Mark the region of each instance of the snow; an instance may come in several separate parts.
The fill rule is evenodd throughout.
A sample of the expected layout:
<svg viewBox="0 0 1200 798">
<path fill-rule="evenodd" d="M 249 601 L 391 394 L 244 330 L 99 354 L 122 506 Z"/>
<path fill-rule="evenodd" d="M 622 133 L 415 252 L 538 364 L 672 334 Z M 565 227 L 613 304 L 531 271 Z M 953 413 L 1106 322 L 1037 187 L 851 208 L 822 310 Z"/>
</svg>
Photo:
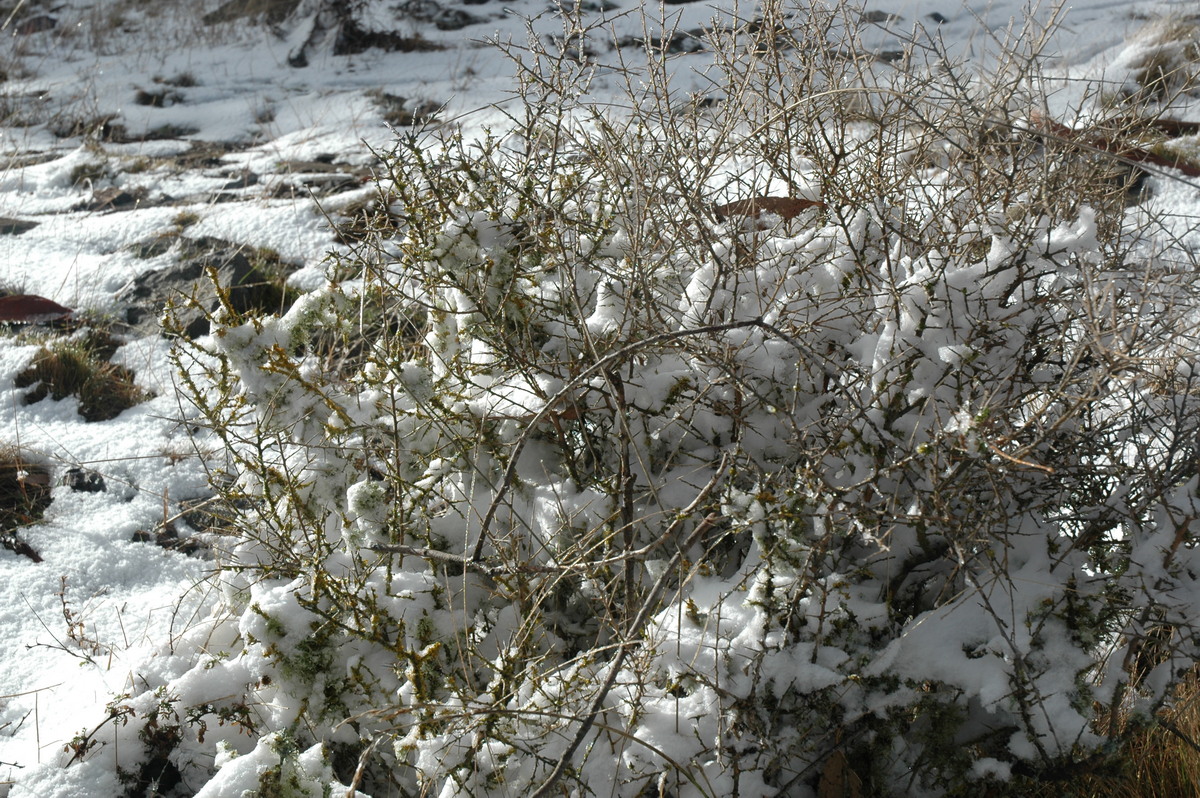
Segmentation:
<svg viewBox="0 0 1200 798">
<path fill-rule="evenodd" d="M 91 4 L 73 0 L 61 16 L 80 31 L 60 42 L 37 33 L 20 56 L 30 75 L 12 77 L 0 89 L 14 97 L 49 92 L 40 113 L 111 116 L 132 135 L 169 125 L 195 132 L 167 141 L 96 145 L 56 138 L 37 126 L 0 129 L 0 149 L 6 157 L 38 156 L 38 162 L 0 169 L 0 210 L 40 224 L 28 233 L 0 236 L 0 283 L 99 315 L 120 312 L 115 296 L 140 274 L 163 267 L 162 259 L 138 259 L 129 246 L 171 230 L 182 212 L 199 217 L 186 233 L 271 249 L 302 270 L 294 281 L 316 285 L 326 253 L 347 251 L 332 235 L 327 211 L 374 196 L 372 185 L 322 200 L 301 190 L 285 198 L 268 198 L 262 188 L 283 183 L 285 162 L 328 158 L 366 166 L 393 140 L 369 89 L 436 102 L 470 134 L 504 123 L 504 115 L 489 105 L 511 100 L 511 64 L 481 37 L 520 41 L 525 34 L 521 16 L 545 11 L 536 0 L 480 6 L 490 21 L 465 32 L 423 32 L 449 47 L 444 52 L 318 56 L 303 70 L 286 65 L 295 38 L 277 38 L 259 30 L 190 31 L 196 22 L 128 15 L 137 48 L 89 40 Z M 183 502 L 207 498 L 207 471 L 187 432 L 195 410 L 179 403 L 168 342 L 156 337 L 132 338 L 115 355 L 157 397 L 106 422 L 83 423 L 71 399 L 23 405 L 13 382 L 37 349 L 17 333 L 0 339 L 0 380 L 6 441 L 51 467 L 54 500 L 43 521 L 20 531 L 45 562 L 0 552 L 0 782 L 12 782 L 11 798 L 106 798 L 123 793 L 116 772 L 57 768 L 74 736 L 99 724 L 113 696 L 142 693 L 146 677 L 171 687 L 185 703 L 217 698 L 225 683 L 249 684 L 262 677 L 237 660 L 216 664 L 207 682 L 171 653 L 194 635 L 232 635 L 216 615 L 221 591 L 209 581 L 216 563 L 130 539 L 180 512 Z M 1079 0 L 1061 11 L 1062 25 L 1045 46 L 1054 68 L 1094 80 L 1121 80 L 1145 48 L 1132 33 L 1171 4 Z M 901 660 L 911 677 L 956 683 L 967 674 L 984 681 L 959 685 L 989 706 L 1007 699 L 1004 663 L 1020 640 L 979 639 L 979 651 L 996 654 L 991 675 L 961 665 L 975 654 L 938 646 L 948 624 L 985 626 L 976 597 L 968 597 L 914 620 L 907 638 L 880 654 L 879 669 Z M 988 62 L 999 38 L 1030 15 L 1016 0 L 956 8 L 926 0 L 878 4 L 901 19 L 888 25 L 907 36 L 917 23 L 950 44 L 950 52 Z M 700 628 L 686 618 L 665 615 L 655 620 L 655 632 L 672 641 L 674 676 L 738 650 L 770 650 L 748 608 L 729 604 L 725 615 Z M 195 794 L 207 798 L 241 796 L 281 762 L 277 735 L 265 736 L 247 751 L 247 738 L 213 729 L 229 739 L 212 778 Z M 807 645 L 769 662 L 765 674 L 782 691 L 820 692 L 841 683 L 845 656 L 836 648 Z M 204 196 L 244 170 L 263 176 L 263 183 L 226 202 L 189 201 L 117 212 L 78 210 L 99 186 L 141 187 L 149 198 Z M 251 591 L 264 613 L 261 627 L 241 626 L 241 635 L 292 647 L 307 634 L 308 623 L 286 584 Z M 640 720 L 645 739 L 667 738 L 678 713 L 711 719 L 697 734 L 718 736 L 715 694 L 698 690 L 680 700 L 663 693 Z M 1179 244 L 1197 249 L 1200 191 L 1191 182 L 1157 180 L 1156 207 L 1178 220 Z M 543 382 L 474 399 L 479 417 L 529 418 L 562 385 Z M 868 370 L 883 374 L 914 317 L 847 344 Z M 619 287 L 602 284 L 587 327 L 599 337 L 620 328 L 624 314 Z M 375 483 L 360 482 L 349 492 L 348 507 L 367 538 L 383 519 Z M 296 795 L 317 795 L 334 780 L 317 749 L 299 753 Z M 215 347 L 268 346 L 285 340 L 303 305 L 274 327 L 239 330 Z M 240 148 L 219 156 L 219 165 L 181 170 L 170 162 L 199 142 L 235 142 Z M 193 75 L 198 85 L 178 88 L 180 99 L 163 109 L 134 103 L 135 89 L 171 89 L 155 78 Z M 543 494 L 544 516 L 598 514 L 587 495 Z M 718 11 L 747 15 L 731 1 L 670 10 L 681 30 L 700 24 Z M 104 493 L 73 493 L 61 481 L 72 466 L 99 471 L 109 487 Z M 973 352 L 947 332 L 944 341 L 926 339 L 931 352 L 948 365 L 967 361 Z M 696 580 L 692 596 L 700 606 L 717 606 L 732 584 L 715 578 Z M 703 88 L 703 55 L 673 60 L 683 84 Z M 1049 233 L 1050 248 L 1084 247 L 1092 231 L 1082 226 Z M 712 274 L 696 274 L 686 294 L 699 323 Z M 965 285 L 982 279 L 1003 290 L 1003 276 L 988 274 L 989 260 L 954 277 Z M 624 754 L 631 769 L 655 767 L 657 753 L 632 747 Z M 914 263 L 909 281 L 897 287 L 921 301 L 925 274 Z M 820 292 L 844 279 L 831 259 L 828 275 L 807 274 Z M 983 759 L 974 765 L 980 777 L 1008 773 L 1008 763 Z M 1082 91 L 1065 81 L 1051 99 L 1067 108 Z M 267 393 L 278 387 L 246 374 L 247 391 Z M 898 37 L 881 28 L 867 38 L 882 49 Z M 294 619 L 295 627 L 268 630 L 265 615 Z M 416 580 L 414 608 L 427 606 L 428 585 Z M 535 23 L 542 34 L 557 30 L 552 14 Z M 620 81 L 600 69 L 597 92 Z M 800 250 L 816 246 L 807 231 L 791 244 Z M 713 770 L 713 795 L 732 788 Z M 616 26 L 638 32 L 641 23 L 614 16 Z M 496 750 L 484 757 L 496 768 L 506 752 Z M 282 717 L 299 710 L 282 705 L 269 709 Z M 482 365 L 493 355 L 482 349 L 471 356 Z M 1004 260 L 1003 242 L 996 240 L 995 261 Z M 938 26 L 928 17 L 934 11 L 948 18 Z M 746 686 L 734 673 L 728 690 Z M 743 783 L 742 794 L 767 794 Z M 1200 119 L 1194 107 L 1183 118 Z"/>
</svg>

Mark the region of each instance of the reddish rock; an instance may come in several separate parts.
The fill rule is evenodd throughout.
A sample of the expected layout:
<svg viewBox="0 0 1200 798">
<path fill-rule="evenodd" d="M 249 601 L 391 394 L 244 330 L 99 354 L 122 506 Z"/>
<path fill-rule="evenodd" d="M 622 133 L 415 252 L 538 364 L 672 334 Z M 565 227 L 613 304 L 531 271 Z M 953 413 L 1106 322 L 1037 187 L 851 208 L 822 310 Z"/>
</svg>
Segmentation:
<svg viewBox="0 0 1200 798">
<path fill-rule="evenodd" d="M 42 323 L 50 321 L 56 321 L 69 317 L 74 311 L 46 298 L 34 295 L 12 295 L 0 297 L 0 323 Z"/>
</svg>

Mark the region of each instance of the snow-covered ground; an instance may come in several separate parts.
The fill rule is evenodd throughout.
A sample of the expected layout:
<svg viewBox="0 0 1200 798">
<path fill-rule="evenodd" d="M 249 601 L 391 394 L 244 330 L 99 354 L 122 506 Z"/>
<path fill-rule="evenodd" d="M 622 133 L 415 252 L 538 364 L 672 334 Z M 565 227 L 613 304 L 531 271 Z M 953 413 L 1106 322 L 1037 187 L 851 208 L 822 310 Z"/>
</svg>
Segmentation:
<svg viewBox="0 0 1200 798">
<path fill-rule="evenodd" d="M 0 105 L 10 120 L 0 131 L 0 216 L 38 223 L 21 235 L 0 235 L 0 288 L 39 295 L 86 314 L 124 316 L 120 292 L 141 275 L 167 267 L 171 253 L 145 257 L 132 246 L 177 229 L 187 216 L 186 235 L 272 249 L 298 269 L 292 281 L 300 287 L 318 284 L 327 252 L 340 250 L 328 218 L 373 195 L 366 175 L 396 135 L 384 121 L 388 95 L 436 108 L 441 123 L 475 131 L 501 126 L 514 89 L 512 61 L 487 38 L 521 45 L 530 23 L 539 34 L 561 34 L 560 15 L 541 0 L 451 6 L 483 19 L 460 30 L 444 31 L 425 21 L 406 22 L 401 29 L 446 49 L 403 53 L 372 49 L 342 57 L 317 48 L 303 68 L 287 64 L 308 31 L 298 24 L 274 30 L 242 21 L 205 27 L 190 3 L 144 4 L 73 0 L 55 6 L 53 30 L 16 36 L 14 28 L 38 9 L 16 13 L 0 44 Z M 40 763 L 60 761 L 65 747 L 114 695 L 141 692 L 137 676 L 207 613 L 215 599 L 212 560 L 131 539 L 209 495 L 202 461 L 194 453 L 164 338 L 132 336 L 116 355 L 156 397 L 107 422 L 84 423 L 71 399 L 24 404 L 14 381 L 38 349 L 34 334 L 14 328 L 0 338 L 0 389 L 5 397 L 0 449 L 11 446 L 51 468 L 54 500 L 41 521 L 18 532 L 43 561 L 0 548 L 0 788 L 2 796 Z M 1136 32 L 1164 13 L 1200 13 L 1197 4 L 1081 0 L 1060 9 L 1031 9 L 1010 0 L 954 6 L 954 0 L 877 0 L 864 9 L 897 15 L 869 38 L 884 50 L 905 36 L 940 37 L 951 53 L 984 62 L 1000 40 L 1032 18 L 1060 17 L 1060 25 L 1045 44 L 1048 68 L 1077 79 L 1103 80 L 1105 67 L 1127 63 Z M 682 31 L 724 15 L 753 16 L 753 8 L 731 2 L 645 7 L 646 14 Z M 1200 187 L 1154 177 L 1160 207 L 1186 221 L 1200 214 Z M 174 136 L 119 144 L 62 134 L 106 120 L 136 140 L 147 131 L 175 129 Z M 611 11 L 590 14 L 622 35 L 641 35 L 644 22 L 625 1 Z M 671 57 L 677 75 L 701 89 L 706 54 L 684 53 Z M 102 474 L 107 490 L 77 493 L 62 483 L 71 467 Z M 100 190 L 123 189 L 139 198 L 128 208 L 82 209 Z M 331 171 L 358 183 L 346 190 L 326 191 L 322 179 Z M 1080 94 L 1079 83 L 1063 82 L 1055 97 L 1065 109 Z M 617 75 L 599 69 L 593 92 L 618 91 Z M 223 150 L 209 159 L 187 158 L 204 142 L 222 143 Z M 83 786 L 65 783 L 48 798 L 84 795 Z M 1184 108 L 1174 118 L 1200 121 L 1200 108 Z M 163 99 L 139 105 L 139 93 L 160 93 Z M 111 795 L 103 784 L 86 794 Z"/>
</svg>

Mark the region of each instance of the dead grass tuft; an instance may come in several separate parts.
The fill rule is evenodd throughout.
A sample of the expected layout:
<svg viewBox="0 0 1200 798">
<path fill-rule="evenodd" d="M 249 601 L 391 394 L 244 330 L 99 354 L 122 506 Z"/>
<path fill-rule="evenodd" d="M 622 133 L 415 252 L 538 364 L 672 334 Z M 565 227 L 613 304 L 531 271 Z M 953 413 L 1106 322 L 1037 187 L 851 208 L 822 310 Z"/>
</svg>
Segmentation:
<svg viewBox="0 0 1200 798">
<path fill-rule="evenodd" d="M 1067 781 L 1041 781 L 1015 780 L 1006 794 L 1046 798 L 1069 796 L 1076 798 L 1193 798 L 1200 794 L 1200 671 L 1194 670 L 1177 688 L 1174 700 L 1155 720 L 1135 727 L 1131 718 L 1120 718 L 1117 723 L 1126 725 L 1126 741 L 1115 758 L 1098 766 L 1079 767 L 1076 775 Z"/>
<path fill-rule="evenodd" d="M 29 366 L 15 378 L 16 388 L 32 388 L 24 397 L 24 404 L 32 404 L 49 397 L 59 401 L 72 395 L 79 400 L 78 412 L 87 422 L 110 420 L 125 410 L 151 398 L 151 394 L 135 384 L 133 371 L 108 361 L 121 343 L 108 333 L 91 330 L 80 336 L 51 343 L 41 349 Z"/>
<path fill-rule="evenodd" d="M 0 447 L 0 546 L 37 562 L 41 561 L 40 556 L 26 543 L 17 536 L 17 529 L 39 521 L 51 501 L 51 479 L 49 470 L 43 466 L 32 462 L 15 446 Z"/>
<path fill-rule="evenodd" d="M 18 527 L 28 525 L 39 520 L 50 502 L 50 472 L 44 466 L 32 463 L 17 447 L 0 447 L 0 529 L 7 533 Z"/>
<path fill-rule="evenodd" d="M 1153 22 L 1140 32 L 1136 39 L 1145 49 L 1144 54 L 1132 65 L 1133 71 L 1131 78 L 1133 87 L 1125 92 L 1125 99 L 1135 104 L 1163 104 L 1182 94 L 1191 92 L 1196 88 L 1197 66 L 1200 61 L 1200 27 L 1192 22 L 1175 19 L 1164 19 Z"/>
</svg>

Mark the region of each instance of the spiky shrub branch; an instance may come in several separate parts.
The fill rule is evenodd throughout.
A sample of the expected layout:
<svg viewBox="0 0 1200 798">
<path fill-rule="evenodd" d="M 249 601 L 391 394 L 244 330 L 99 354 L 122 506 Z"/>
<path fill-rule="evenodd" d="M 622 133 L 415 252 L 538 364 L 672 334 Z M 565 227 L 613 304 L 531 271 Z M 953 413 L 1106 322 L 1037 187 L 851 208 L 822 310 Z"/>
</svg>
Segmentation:
<svg viewBox="0 0 1200 798">
<path fill-rule="evenodd" d="M 914 48 L 903 71 L 859 58 L 851 28 L 838 16 L 815 11 L 798 22 L 772 10 L 763 21 L 714 34 L 727 95 L 718 115 L 674 94 L 660 62 L 618 115 L 579 99 L 589 72 L 575 25 L 561 52 L 515 51 L 525 87 L 510 131 L 477 141 L 402 139 L 387 157 L 380 198 L 391 222 L 281 318 L 220 313 L 214 337 L 178 350 L 188 391 L 229 455 L 218 488 L 240 513 L 240 534 L 220 573 L 233 623 L 218 624 L 227 654 L 161 685 L 156 695 L 189 695 L 191 727 L 233 713 L 262 740 L 252 756 L 282 763 L 269 774 L 315 791 L 337 779 L 386 794 L 551 794 L 798 795 L 846 767 L 874 794 L 940 794 L 1011 776 L 1057 777 L 1119 745 L 1124 724 L 1096 722 L 1117 713 L 1151 714 L 1194 654 L 1197 492 L 1193 298 L 1182 273 L 1156 247 L 1156 219 L 1131 210 L 1091 154 L 1036 129 L 1037 57 L 1016 57 L 987 85 L 948 66 L 925 70 Z M 780 191 L 812 203 L 792 219 L 741 216 L 725 203 Z M 233 703 L 194 700 L 229 693 L 213 663 L 250 685 Z M 204 761 L 194 734 L 177 752 L 181 772 Z M 211 778 L 235 783 L 234 764 Z"/>
</svg>

